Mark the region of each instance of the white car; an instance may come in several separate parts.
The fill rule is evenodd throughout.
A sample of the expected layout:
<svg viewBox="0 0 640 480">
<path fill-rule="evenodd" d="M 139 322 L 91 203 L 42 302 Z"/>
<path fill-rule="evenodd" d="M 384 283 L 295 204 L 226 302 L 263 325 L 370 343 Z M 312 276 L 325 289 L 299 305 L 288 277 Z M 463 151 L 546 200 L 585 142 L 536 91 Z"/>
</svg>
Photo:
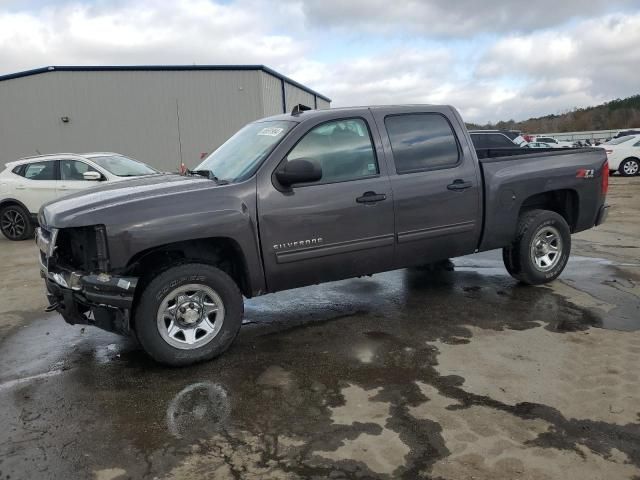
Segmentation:
<svg viewBox="0 0 640 480">
<path fill-rule="evenodd" d="M 546 143 L 540 142 L 531 142 L 523 145 L 524 147 L 529 148 L 539 149 L 540 148 L 553 148 L 552 146 Z"/>
<path fill-rule="evenodd" d="M 106 152 L 102 153 L 44 155 L 26 158 L 6 164 L 6 168 L 0 173 L 0 231 L 10 240 L 22 240 L 33 237 L 37 214 L 41 206 L 45 203 L 76 191 L 92 187 L 98 182 L 106 182 L 121 181 L 133 177 L 161 173 L 145 164 L 119 154 Z"/>
<path fill-rule="evenodd" d="M 561 141 L 556 139 L 552 137 L 540 136 L 536 136 L 531 142 L 547 143 L 552 148 L 571 148 L 574 146 L 574 142 L 570 141 Z"/>
<path fill-rule="evenodd" d="M 608 160 L 610 173 L 617 171 L 623 176 L 634 176 L 640 174 L 640 135 L 630 135 L 613 139 L 598 146 L 605 149 Z"/>
</svg>

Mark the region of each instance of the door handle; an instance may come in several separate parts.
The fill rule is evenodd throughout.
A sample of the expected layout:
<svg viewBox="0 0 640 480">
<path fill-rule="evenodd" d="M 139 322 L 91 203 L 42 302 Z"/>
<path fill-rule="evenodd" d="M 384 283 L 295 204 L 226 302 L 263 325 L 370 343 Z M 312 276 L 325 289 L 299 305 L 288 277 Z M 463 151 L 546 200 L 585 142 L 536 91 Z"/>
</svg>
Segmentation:
<svg viewBox="0 0 640 480">
<path fill-rule="evenodd" d="M 23 185 L 18 185 L 14 188 L 16 188 L 16 190 L 23 190 L 27 188 Z"/>
<path fill-rule="evenodd" d="M 356 202 L 358 203 L 371 204 L 386 200 L 386 194 L 378 194 L 372 191 L 367 191 L 361 196 L 356 198 Z"/>
<path fill-rule="evenodd" d="M 461 179 L 455 179 L 452 184 L 447 185 L 447 189 L 454 191 L 462 191 L 472 187 L 473 186 L 472 182 L 468 182 Z"/>
</svg>

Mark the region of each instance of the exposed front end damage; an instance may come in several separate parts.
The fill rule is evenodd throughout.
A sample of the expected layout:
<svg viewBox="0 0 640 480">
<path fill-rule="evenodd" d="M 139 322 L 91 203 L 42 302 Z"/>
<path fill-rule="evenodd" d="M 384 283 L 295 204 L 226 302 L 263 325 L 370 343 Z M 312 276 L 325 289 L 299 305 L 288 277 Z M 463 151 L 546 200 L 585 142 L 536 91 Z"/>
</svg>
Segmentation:
<svg viewBox="0 0 640 480">
<path fill-rule="evenodd" d="M 42 227 L 36 231 L 36 241 L 40 251 L 41 276 L 45 279 L 49 304 L 48 311 L 58 311 L 68 324 L 92 325 L 108 331 L 127 335 L 131 332 L 130 323 L 131 311 L 138 281 L 137 277 L 112 275 L 109 270 L 109 260 L 105 229 L 101 225 L 88 227 L 61 229 Z"/>
</svg>

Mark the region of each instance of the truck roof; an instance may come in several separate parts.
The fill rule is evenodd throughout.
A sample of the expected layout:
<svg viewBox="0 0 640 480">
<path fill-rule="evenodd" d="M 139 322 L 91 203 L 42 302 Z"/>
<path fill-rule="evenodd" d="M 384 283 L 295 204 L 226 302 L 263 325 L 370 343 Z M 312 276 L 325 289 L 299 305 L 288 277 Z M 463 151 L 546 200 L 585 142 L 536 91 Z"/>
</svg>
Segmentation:
<svg viewBox="0 0 640 480">
<path fill-rule="evenodd" d="M 405 108 L 409 111 L 419 107 L 438 108 L 454 108 L 449 105 L 417 104 L 402 104 L 400 105 L 384 105 L 362 106 L 342 107 L 318 110 L 313 109 L 301 111 L 294 113 L 279 114 L 257 120 L 256 122 L 266 121 L 281 120 L 291 121 L 299 123 L 303 122 L 312 118 L 316 118 L 326 116 L 332 116 L 337 112 L 344 113 L 355 112 L 360 112 L 364 110 L 395 109 L 400 109 Z"/>
</svg>

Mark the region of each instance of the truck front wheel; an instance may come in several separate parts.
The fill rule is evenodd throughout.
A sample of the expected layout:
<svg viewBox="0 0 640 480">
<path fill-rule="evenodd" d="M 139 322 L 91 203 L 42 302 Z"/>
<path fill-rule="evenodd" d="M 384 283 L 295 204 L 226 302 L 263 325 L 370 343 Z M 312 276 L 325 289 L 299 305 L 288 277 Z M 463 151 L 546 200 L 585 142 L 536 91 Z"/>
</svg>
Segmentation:
<svg viewBox="0 0 640 480">
<path fill-rule="evenodd" d="M 241 326 L 243 314 L 243 302 L 242 295 L 235 282 L 222 270 L 206 264 L 192 263 L 176 266 L 163 272 L 151 281 L 145 288 L 135 309 L 134 322 L 137 336 L 143 348 L 152 358 L 161 363 L 173 366 L 182 366 L 211 359 L 221 354 L 231 345 Z"/>
<path fill-rule="evenodd" d="M 518 226 L 518 233 L 516 238 L 510 246 L 503 249 L 503 260 L 506 267 L 511 276 L 526 284 L 535 285 L 551 282 L 561 274 L 565 267 L 569 257 L 571 248 L 571 238 L 569 226 L 562 216 L 554 212 L 546 210 L 531 210 L 521 215 Z"/>
</svg>

